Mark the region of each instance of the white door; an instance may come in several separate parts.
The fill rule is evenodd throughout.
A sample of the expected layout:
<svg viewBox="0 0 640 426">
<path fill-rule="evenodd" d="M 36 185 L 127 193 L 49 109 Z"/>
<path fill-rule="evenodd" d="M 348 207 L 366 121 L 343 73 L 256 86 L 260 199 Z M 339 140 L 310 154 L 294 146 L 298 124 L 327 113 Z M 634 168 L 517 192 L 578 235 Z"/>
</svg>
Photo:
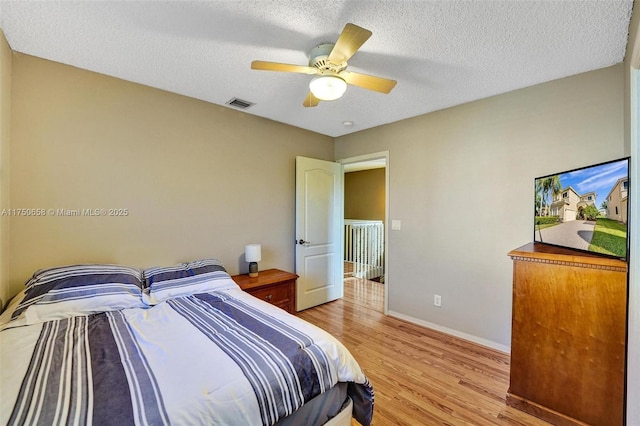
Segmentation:
<svg viewBox="0 0 640 426">
<path fill-rule="evenodd" d="M 296 157 L 296 272 L 299 276 L 297 282 L 296 307 L 299 311 L 343 297 L 342 225 L 343 191 L 343 176 L 341 164 L 303 157 Z"/>
</svg>

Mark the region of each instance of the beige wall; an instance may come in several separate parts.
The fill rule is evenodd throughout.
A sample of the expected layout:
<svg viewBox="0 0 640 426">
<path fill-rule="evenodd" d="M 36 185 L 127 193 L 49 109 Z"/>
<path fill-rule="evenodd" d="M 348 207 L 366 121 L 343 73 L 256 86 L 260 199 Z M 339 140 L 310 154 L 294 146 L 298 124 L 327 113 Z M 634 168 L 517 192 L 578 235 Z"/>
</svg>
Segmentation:
<svg viewBox="0 0 640 426">
<path fill-rule="evenodd" d="M 216 257 L 223 261 L 231 273 L 246 272 L 247 267 L 242 258 L 245 243 L 262 243 L 262 268 L 276 267 L 290 270 L 294 269 L 294 212 L 295 156 L 299 155 L 332 160 L 334 142 L 331 138 L 193 99 L 29 56 L 16 54 L 13 59 L 13 79 L 11 159 L 11 203 L 13 208 L 69 209 L 127 208 L 127 217 L 16 217 L 11 222 L 9 293 L 16 293 L 35 269 L 61 264 L 81 262 L 113 262 L 142 267 L 205 257 Z"/>
<path fill-rule="evenodd" d="M 0 29 L 0 212 L 5 209 L 9 208 L 9 158 L 11 105 L 12 53 L 3 33 Z M 10 296 L 8 286 L 3 286 L 1 283 L 6 283 L 9 278 L 9 216 L 0 214 L 0 311 Z"/>
<path fill-rule="evenodd" d="M 623 114 L 623 66 L 611 67 L 562 79 L 341 137 L 336 140 L 336 159 L 348 158 L 373 152 L 388 151 L 390 219 L 402 220 L 402 230 L 389 230 L 388 276 L 389 311 L 506 347 L 510 345 L 512 264 L 506 252 L 532 240 L 534 187 L 534 177 L 619 158 L 624 155 Z M 442 295 L 442 308 L 435 308 L 432 303 L 434 294 Z"/>
<path fill-rule="evenodd" d="M 344 217 L 348 219 L 373 220 L 385 220 L 385 168 L 375 169 L 345 173 L 344 178 Z"/>
</svg>

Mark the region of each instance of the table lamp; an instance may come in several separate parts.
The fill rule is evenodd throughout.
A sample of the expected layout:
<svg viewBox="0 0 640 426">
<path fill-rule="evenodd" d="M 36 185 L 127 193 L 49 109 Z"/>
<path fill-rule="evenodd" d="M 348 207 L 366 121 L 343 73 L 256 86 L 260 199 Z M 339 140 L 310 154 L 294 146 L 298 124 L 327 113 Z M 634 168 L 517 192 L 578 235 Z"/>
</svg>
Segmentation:
<svg viewBox="0 0 640 426">
<path fill-rule="evenodd" d="M 261 244 L 250 244 L 245 246 L 245 261 L 249 263 L 249 277 L 258 277 L 258 266 L 257 262 L 261 260 Z"/>
</svg>

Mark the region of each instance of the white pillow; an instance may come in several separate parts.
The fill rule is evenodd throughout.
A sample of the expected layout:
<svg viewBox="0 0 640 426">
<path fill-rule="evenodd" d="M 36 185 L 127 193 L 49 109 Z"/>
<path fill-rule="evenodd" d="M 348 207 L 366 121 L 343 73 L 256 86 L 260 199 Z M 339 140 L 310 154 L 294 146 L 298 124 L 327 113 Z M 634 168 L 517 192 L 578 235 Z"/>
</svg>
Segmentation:
<svg viewBox="0 0 640 426">
<path fill-rule="evenodd" d="M 142 272 L 138 269 L 119 265 L 88 264 L 84 265 L 72 265 L 41 270 L 37 271 L 26 284 L 24 297 L 17 306 L 11 316 L 12 320 L 23 318 L 29 324 L 78 315 L 85 315 L 100 312 L 118 310 L 128 308 L 142 308 L 146 307 L 142 300 Z"/>
<path fill-rule="evenodd" d="M 213 259 L 205 259 L 183 263 L 173 266 L 148 268 L 143 273 L 145 288 L 142 299 L 150 306 L 172 298 L 219 290 L 238 288 L 237 284 L 233 281 L 220 261 Z"/>
</svg>

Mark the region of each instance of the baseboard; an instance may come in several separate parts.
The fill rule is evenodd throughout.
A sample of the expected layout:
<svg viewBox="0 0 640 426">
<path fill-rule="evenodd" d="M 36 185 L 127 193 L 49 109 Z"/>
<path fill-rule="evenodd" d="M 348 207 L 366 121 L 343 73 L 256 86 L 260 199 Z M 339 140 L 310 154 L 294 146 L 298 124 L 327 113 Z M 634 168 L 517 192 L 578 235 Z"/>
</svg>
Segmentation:
<svg viewBox="0 0 640 426">
<path fill-rule="evenodd" d="M 510 354 L 510 347 L 498 343 L 493 341 L 459 331 L 413 317 L 393 311 L 389 310 L 388 315 L 393 317 L 419 325 L 428 328 L 459 338 L 487 347 L 497 350 L 506 354 Z"/>
</svg>

